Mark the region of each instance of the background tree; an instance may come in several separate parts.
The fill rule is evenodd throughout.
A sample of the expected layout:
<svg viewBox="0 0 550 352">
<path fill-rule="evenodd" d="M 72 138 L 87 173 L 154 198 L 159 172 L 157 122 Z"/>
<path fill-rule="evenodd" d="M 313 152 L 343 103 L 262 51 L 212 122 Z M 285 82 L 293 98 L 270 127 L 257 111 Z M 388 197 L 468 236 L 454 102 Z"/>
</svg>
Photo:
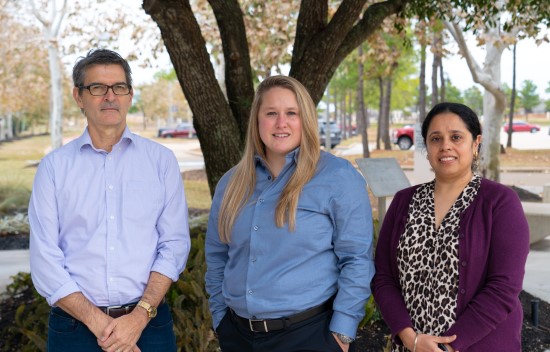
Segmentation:
<svg viewBox="0 0 550 352">
<path fill-rule="evenodd" d="M 47 45 L 50 79 L 50 128 L 51 144 L 52 148 L 59 148 L 62 144 L 62 123 L 63 105 L 62 66 L 60 58 L 59 36 L 64 17 L 67 13 L 67 0 L 63 0 L 59 2 L 55 0 L 40 1 L 37 6 L 34 0 L 28 0 L 34 16 L 42 25 L 44 38 Z"/>
<path fill-rule="evenodd" d="M 524 108 L 525 112 L 525 117 L 528 122 L 528 114 L 533 112 L 533 108 L 540 104 L 540 98 L 537 92 L 537 86 L 530 80 L 523 81 L 521 90 L 519 92 L 519 97 L 518 95 L 520 105 Z"/>
<path fill-rule="evenodd" d="M 512 147 L 513 120 L 515 109 L 516 87 L 516 53 L 517 43 L 514 43 L 513 48 L 513 65 L 512 70 L 513 70 L 511 96 L 509 100 L 510 101 L 509 116 L 508 122 L 507 141 L 507 147 L 510 148 Z"/>
<path fill-rule="evenodd" d="M 208 0 L 216 19 L 221 39 L 225 64 L 225 82 L 227 89 L 227 101 L 217 81 L 201 30 L 189 1 L 159 1 L 143 0 L 143 7 L 158 25 L 179 80 L 194 115 L 194 123 L 204 156 L 210 188 L 212 192 L 219 178 L 239 160 L 247 125 L 250 105 L 253 95 L 253 80 L 249 49 L 242 9 L 236 0 Z M 302 0 L 296 18 L 296 29 L 291 62 L 290 75 L 298 79 L 307 87 L 315 102 L 319 102 L 332 76 L 345 57 L 378 28 L 385 18 L 403 9 L 404 1 L 388 1 L 367 6 L 366 1 L 356 1 L 344 0 L 332 11 L 328 1 Z"/>
<path fill-rule="evenodd" d="M 48 113 L 49 89 L 48 82 L 49 78 L 48 65 L 46 61 L 37 58 L 47 57 L 47 52 L 38 45 L 36 40 L 40 35 L 36 28 L 26 25 L 13 16 L 19 9 L 20 3 L 3 1 L 0 7 L 0 18 L 3 28 L 0 34 L 0 78 L 0 119 L 4 118 L 0 123 L 1 127 L 0 140 L 6 137 L 16 136 L 21 132 L 29 128 L 34 132 L 34 127 L 38 124 L 42 124 Z"/>
<path fill-rule="evenodd" d="M 474 1 L 468 6 L 461 6 L 461 9 L 443 8 L 447 13 L 446 18 L 450 19 L 445 22 L 447 28 L 457 43 L 472 75 L 474 82 L 478 83 L 485 88 L 483 113 L 484 121 L 484 142 L 482 146 L 481 170 L 486 177 L 498 181 L 500 176 L 499 155 L 501 149 L 500 142 L 500 131 L 506 106 L 506 97 L 502 89 L 500 64 L 503 51 L 516 41 L 516 35 L 536 37 L 544 26 L 548 27 L 550 20 L 550 8 L 547 1 L 518 0 L 514 1 L 480 2 Z M 463 29 L 467 30 L 472 29 L 475 34 L 481 33 L 477 38 L 479 45 L 485 45 L 486 56 L 483 66 L 479 65 L 473 57 L 463 35 Z"/>
</svg>

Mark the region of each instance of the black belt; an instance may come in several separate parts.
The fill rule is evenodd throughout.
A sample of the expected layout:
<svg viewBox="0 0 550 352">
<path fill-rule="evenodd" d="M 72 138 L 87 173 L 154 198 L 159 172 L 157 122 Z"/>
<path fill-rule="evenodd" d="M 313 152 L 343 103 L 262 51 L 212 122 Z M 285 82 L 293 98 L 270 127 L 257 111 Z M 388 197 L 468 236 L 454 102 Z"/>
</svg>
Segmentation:
<svg viewBox="0 0 550 352">
<path fill-rule="evenodd" d="M 241 325 L 252 332 L 267 332 L 279 330 L 290 327 L 292 325 L 303 321 L 313 317 L 321 313 L 331 310 L 332 308 L 333 299 L 329 299 L 329 300 L 318 306 L 306 310 L 288 317 L 285 317 L 277 319 L 268 319 L 264 320 L 260 319 L 249 319 L 238 316 L 231 308 L 230 311 L 231 316 Z"/>
<path fill-rule="evenodd" d="M 127 314 L 131 313 L 137 305 L 137 302 L 129 304 L 117 306 L 101 307 L 97 307 L 103 312 L 111 317 L 116 318 L 120 317 Z M 166 302 L 164 297 L 159 305 L 159 307 Z"/>
<path fill-rule="evenodd" d="M 127 314 L 131 313 L 137 305 L 137 303 L 132 303 L 132 304 L 117 306 L 102 307 L 98 307 L 99 309 L 109 316 L 115 318 L 117 318 Z"/>
</svg>

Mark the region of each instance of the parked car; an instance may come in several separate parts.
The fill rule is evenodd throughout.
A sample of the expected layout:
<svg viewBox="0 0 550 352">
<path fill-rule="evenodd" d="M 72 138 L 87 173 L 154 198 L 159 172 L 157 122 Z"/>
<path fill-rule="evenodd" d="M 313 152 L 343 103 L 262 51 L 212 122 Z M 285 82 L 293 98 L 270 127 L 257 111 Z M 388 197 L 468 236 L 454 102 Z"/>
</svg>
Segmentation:
<svg viewBox="0 0 550 352">
<path fill-rule="evenodd" d="M 522 121 L 514 121 L 512 127 L 512 132 L 529 132 L 534 133 L 540 131 L 540 126 L 532 124 Z M 507 133 L 509 129 L 509 124 L 505 123 L 503 127 L 505 132 Z"/>
<path fill-rule="evenodd" d="M 163 128 L 159 129 L 158 133 L 158 137 L 164 138 L 183 137 L 191 138 L 196 136 L 196 132 L 191 123 L 180 123 L 174 128 Z"/>
<path fill-rule="evenodd" d="M 340 128 L 336 122 L 331 121 L 329 126 L 330 132 L 330 140 L 331 148 L 333 148 L 341 142 L 342 136 L 342 132 Z M 325 133 L 326 129 L 326 120 L 322 119 L 318 119 L 319 130 L 319 134 L 321 146 L 326 146 L 326 137 Z"/>
<path fill-rule="evenodd" d="M 407 150 L 411 148 L 414 142 L 414 127 L 410 125 L 406 125 L 406 126 L 392 130 L 391 136 L 391 140 L 393 144 L 397 144 L 401 150 Z"/>
</svg>

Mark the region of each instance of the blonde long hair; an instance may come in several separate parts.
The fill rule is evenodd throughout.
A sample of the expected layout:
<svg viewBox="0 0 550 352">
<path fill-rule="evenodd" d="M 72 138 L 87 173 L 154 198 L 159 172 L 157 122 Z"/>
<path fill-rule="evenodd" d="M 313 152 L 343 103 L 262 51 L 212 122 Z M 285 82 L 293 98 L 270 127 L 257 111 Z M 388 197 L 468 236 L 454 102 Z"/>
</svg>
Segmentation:
<svg viewBox="0 0 550 352">
<path fill-rule="evenodd" d="M 292 232 L 295 227 L 296 213 L 299 196 L 305 184 L 314 176 L 320 155 L 316 107 L 307 90 L 300 82 L 293 78 L 285 76 L 273 76 L 266 79 L 258 86 L 251 109 L 244 154 L 242 158 L 235 168 L 234 173 L 229 181 L 222 200 L 219 213 L 218 224 L 219 235 L 222 242 L 229 243 L 231 239 L 231 233 L 236 219 L 242 209 L 252 195 L 256 183 L 255 168 L 255 154 L 266 160 L 265 146 L 260 137 L 258 122 L 258 114 L 264 94 L 274 87 L 278 87 L 290 90 L 295 94 L 302 126 L 302 131 L 300 147 L 296 169 L 281 193 L 275 212 L 275 219 L 277 227 L 283 227 L 287 221 Z"/>
</svg>

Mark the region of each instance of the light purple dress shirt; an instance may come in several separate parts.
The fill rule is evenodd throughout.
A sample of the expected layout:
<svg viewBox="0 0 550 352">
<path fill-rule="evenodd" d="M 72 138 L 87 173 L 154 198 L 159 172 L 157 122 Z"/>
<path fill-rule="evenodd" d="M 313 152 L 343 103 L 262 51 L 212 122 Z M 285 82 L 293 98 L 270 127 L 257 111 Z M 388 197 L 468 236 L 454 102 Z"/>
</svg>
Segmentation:
<svg viewBox="0 0 550 352">
<path fill-rule="evenodd" d="M 29 206 L 31 275 L 36 289 L 52 306 L 60 299 L 72 293 L 81 291 L 95 306 L 107 306 L 127 304 L 139 300 L 144 291 L 151 272 L 155 271 L 176 281 L 185 267 L 190 247 L 187 206 L 181 177 L 177 160 L 171 151 L 157 143 L 132 133 L 126 128 L 120 140 L 109 153 L 94 147 L 87 129 L 79 138 L 45 156 L 38 167 Z"/>
</svg>

